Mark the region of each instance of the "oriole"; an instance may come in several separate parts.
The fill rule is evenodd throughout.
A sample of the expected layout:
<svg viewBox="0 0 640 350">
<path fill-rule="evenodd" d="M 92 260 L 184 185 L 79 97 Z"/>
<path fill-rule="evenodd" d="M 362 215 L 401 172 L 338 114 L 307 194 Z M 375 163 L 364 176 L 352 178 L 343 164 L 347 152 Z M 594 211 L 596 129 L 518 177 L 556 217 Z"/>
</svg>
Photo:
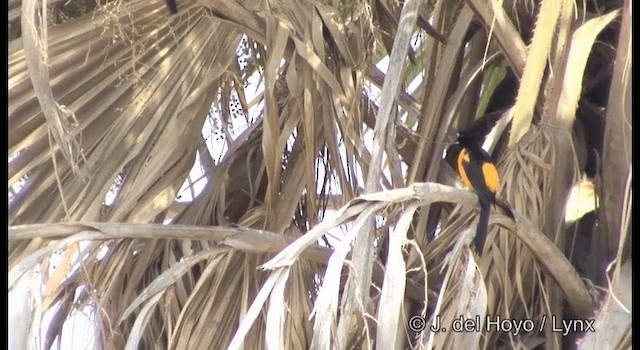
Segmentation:
<svg viewBox="0 0 640 350">
<path fill-rule="evenodd" d="M 490 210 L 492 205 L 497 205 L 504 209 L 508 216 L 514 217 L 509 207 L 503 203 L 496 202 L 496 194 L 500 186 L 500 178 L 497 170 L 489 154 L 480 146 L 479 141 L 470 135 L 463 132 L 459 132 L 457 142 L 460 150 L 456 158 L 456 169 L 464 186 L 475 191 L 478 197 L 480 206 L 480 215 L 476 233 L 474 240 L 477 253 L 482 254 L 487 234 Z"/>
</svg>

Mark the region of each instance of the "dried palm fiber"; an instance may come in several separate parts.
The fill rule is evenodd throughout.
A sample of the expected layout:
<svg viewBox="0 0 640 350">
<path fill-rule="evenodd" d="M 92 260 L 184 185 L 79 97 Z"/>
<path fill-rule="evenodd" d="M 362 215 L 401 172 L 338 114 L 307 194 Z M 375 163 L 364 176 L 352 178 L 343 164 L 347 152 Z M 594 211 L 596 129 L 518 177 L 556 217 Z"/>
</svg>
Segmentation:
<svg viewBox="0 0 640 350">
<path fill-rule="evenodd" d="M 40 4 L 37 0 L 24 0 L 21 7 L 21 27 L 23 31 L 22 42 L 31 83 L 40 106 L 49 126 L 49 138 L 55 140 L 63 157 L 71 167 L 73 174 L 85 178 L 88 170 L 79 168 L 79 164 L 84 158 L 79 139 L 78 122 L 73 111 L 55 101 L 49 81 L 49 71 L 48 67 L 49 61 L 48 45 L 46 45 L 48 38 L 49 12 L 46 8 L 46 1 L 42 2 L 41 6 L 44 10 L 38 8 Z M 54 166 L 56 165 L 54 157 Z"/>
<path fill-rule="evenodd" d="M 557 237 L 551 228 L 555 226 L 554 218 L 561 217 L 561 213 L 549 216 L 550 202 L 563 196 L 553 196 L 557 180 L 558 171 L 567 171 L 571 174 L 577 174 L 577 160 L 572 148 L 570 154 L 564 154 L 562 143 L 571 142 L 571 135 L 549 125 L 543 124 L 532 128 L 514 148 L 507 149 L 500 160 L 499 165 L 503 180 L 501 194 L 516 211 L 526 216 L 542 232 L 563 251 L 563 245 L 559 244 L 565 237 Z M 526 246 L 500 227 L 493 227 L 491 234 L 494 238 L 490 238 L 495 244 L 491 251 L 490 258 L 483 259 L 480 265 L 485 274 L 489 291 L 489 314 L 502 315 L 506 318 L 531 319 L 538 321 L 545 315 L 562 315 L 562 310 L 557 308 L 560 304 L 551 302 L 550 299 L 563 297 L 549 287 L 548 283 L 555 283 L 544 271 Z M 497 339 L 488 338 L 486 344 L 490 347 L 495 346 Z M 547 345 L 555 342 L 547 335 Z M 491 299 L 495 295 L 502 295 L 500 300 Z M 523 338 L 518 341 L 525 342 L 532 340 Z M 565 162 L 559 168 L 559 162 Z M 572 298 L 570 294 L 564 298 Z"/>
<path fill-rule="evenodd" d="M 28 176 L 24 187 L 9 204 L 9 220 L 11 224 L 31 222 L 46 222 L 57 221 L 63 216 L 60 210 L 70 206 L 49 205 L 57 200 L 60 204 L 60 197 L 56 182 L 56 172 L 63 183 L 63 187 L 81 186 L 85 183 L 72 176 L 67 164 L 62 159 L 55 144 L 52 146 L 57 153 L 58 164 L 52 164 L 47 133 L 48 127 L 32 86 L 27 65 L 27 55 L 22 46 L 22 39 L 11 42 L 9 60 L 9 154 L 15 157 L 9 164 L 9 186 Z M 77 128 L 83 129 L 101 115 L 94 110 L 87 111 L 87 107 L 95 107 L 101 103 L 97 99 L 86 101 L 99 94 L 99 98 L 107 97 L 101 104 L 108 104 L 109 90 L 100 91 L 95 88 L 96 84 L 108 82 L 105 76 L 89 73 L 103 62 L 109 63 L 107 53 L 108 44 L 112 43 L 113 57 L 118 57 L 118 50 L 122 50 L 122 41 L 117 41 L 105 30 L 115 21 L 107 16 L 112 8 L 95 17 L 96 23 L 88 16 L 57 27 L 46 32 L 40 44 L 48 48 L 48 60 L 50 79 L 54 96 L 62 105 L 66 105 L 79 116 Z M 82 140 L 83 153 L 91 142 L 96 142 L 85 133 Z M 73 201 L 72 193 L 64 191 L 67 204 Z M 10 256 L 19 250 L 15 244 L 10 250 Z M 33 240 L 31 249 L 35 248 L 41 243 L 37 240 Z M 119 67 L 112 66 L 110 70 L 116 74 Z M 24 248 L 28 242 L 17 243 Z M 157 5 L 159 11 L 162 5 L 159 1 Z M 147 16 L 144 20 L 149 21 L 152 17 Z M 83 170 L 87 170 L 89 166 L 83 165 Z M 126 12 L 120 15 L 126 19 Z M 114 180 L 110 178 L 105 183 L 109 183 Z M 80 135 L 67 135 L 74 138 Z M 101 122 L 109 121 L 106 117 Z M 84 96 L 84 100 L 77 101 Z M 57 165 L 55 172 L 53 165 Z"/>
<path fill-rule="evenodd" d="M 62 181 L 62 186 L 71 219 L 95 219 L 105 194 L 119 170 L 114 166 L 129 162 L 129 167 L 159 151 L 153 147 L 161 147 L 163 139 L 158 133 L 166 128 L 174 131 L 173 138 L 184 137 L 180 132 L 193 129 L 185 126 L 200 122 L 209 106 L 207 102 L 215 90 L 215 79 L 224 69 L 219 62 L 231 62 L 239 36 L 228 26 L 207 19 L 200 8 L 185 8 L 184 16 L 167 21 L 162 2 L 136 1 L 122 5 L 122 10 L 108 5 L 92 17 L 88 16 L 56 27 L 49 31 L 52 90 L 60 102 L 75 111 L 82 132 L 82 147 L 87 157 L 84 167 L 93 171 L 87 183 L 70 176 L 65 162 L 59 162 L 57 171 Z M 30 86 L 23 51 L 17 48 L 10 56 L 9 100 L 10 154 L 21 152 L 9 168 L 10 184 L 29 173 L 26 185 L 28 191 L 21 191 L 10 206 L 10 223 L 54 221 L 64 217 L 62 208 L 43 205 L 33 197 L 60 200 L 47 147 L 46 124 Z M 133 202 L 152 189 L 160 174 L 146 172 L 147 181 L 134 181 L 138 190 L 120 199 L 130 204 L 122 207 L 119 213 L 112 213 L 111 219 L 140 214 Z M 182 143 L 175 152 L 193 152 L 191 143 Z M 167 86 L 165 78 L 182 77 L 180 84 Z M 164 169 L 152 168 L 154 161 L 144 170 L 167 171 L 174 162 L 166 164 Z M 225 40 L 221 42 L 214 34 L 218 30 L 235 35 L 221 35 Z M 76 202 L 77 198 L 95 198 L 90 202 Z M 84 191 L 97 191 L 94 196 Z M 192 113 L 198 108 L 204 113 Z M 189 53 L 194 48 L 200 52 Z M 137 176 L 129 172 L 127 176 Z"/>
<path fill-rule="evenodd" d="M 90 175 L 84 181 L 73 174 L 54 143 L 50 152 L 46 122 L 32 88 L 27 69 L 25 53 L 19 42 L 12 42 L 9 69 L 9 100 L 10 154 L 17 156 L 10 164 L 10 185 L 27 175 L 25 185 L 10 205 L 10 223 L 51 222 L 67 218 L 74 220 L 126 220 L 136 222 L 147 222 L 170 205 L 194 160 L 196 143 L 183 141 L 196 138 L 215 94 L 220 76 L 235 57 L 235 49 L 240 35 L 230 26 L 206 17 L 203 9 L 190 2 L 182 3 L 180 16 L 167 18 L 163 1 L 134 1 L 108 4 L 95 13 L 49 29 L 47 35 L 51 88 L 57 101 L 75 112 L 81 132 L 81 146 L 87 161 L 79 165 Z M 131 323 L 116 324 L 119 315 L 146 284 L 164 270 L 154 266 L 156 260 L 165 268 L 180 258 L 172 253 L 174 242 L 141 245 L 141 241 L 113 242 L 105 257 L 96 260 L 99 245 L 93 243 L 84 249 L 83 257 L 92 261 L 83 267 L 84 273 L 67 274 L 78 260 L 78 248 L 70 247 L 56 273 L 46 284 L 51 293 L 45 297 L 45 306 L 73 295 L 74 286 L 90 283 L 89 292 L 80 297 L 79 305 L 96 302 L 99 318 L 105 324 L 101 334 L 108 348 L 122 348 Z M 101 212 L 103 199 L 117 174 L 128 177 L 111 212 Z M 10 266 L 20 261 L 21 257 L 47 243 L 38 239 L 11 245 Z M 146 343 L 163 339 L 160 335 L 166 324 L 149 321 Z M 60 203 L 63 199 L 67 206 L 55 206 L 48 203 Z M 138 269 L 127 271 L 134 260 Z M 56 165 L 51 162 L 51 153 L 56 155 Z M 177 305 L 165 304 L 172 309 Z"/>
<path fill-rule="evenodd" d="M 227 295 L 239 297 L 247 292 L 239 289 L 242 285 L 221 283 L 217 284 L 219 280 L 226 281 L 233 276 L 243 275 L 246 281 L 248 274 L 256 274 L 255 262 L 248 261 L 243 265 L 243 254 L 233 253 L 233 248 L 269 243 L 261 238 L 245 243 L 242 237 L 228 235 L 222 246 L 199 250 L 197 254 L 180 254 L 178 245 L 171 240 L 164 246 L 151 242 L 144 246 L 133 240 L 130 251 L 137 251 L 137 256 L 130 253 L 117 258 L 130 259 L 123 262 L 111 258 L 110 250 L 101 263 L 89 263 L 96 256 L 89 256 L 83 267 L 63 282 L 62 295 L 71 298 L 67 301 L 70 308 L 73 301 L 74 282 L 81 286 L 86 275 L 101 274 L 109 281 L 99 279 L 88 285 L 96 289 L 77 298 L 77 306 L 87 305 L 105 312 L 111 308 L 93 305 L 92 301 L 108 292 L 119 293 L 128 285 L 140 288 L 139 294 L 123 314 L 118 311 L 113 312 L 117 317 L 126 318 L 141 305 L 145 305 L 149 298 L 167 289 L 166 298 L 157 306 L 161 311 L 150 323 L 151 327 L 159 322 L 158 337 L 168 330 L 161 327 L 168 326 L 176 332 L 169 334 L 177 340 L 186 341 L 193 345 L 194 341 L 206 343 L 209 336 L 215 336 L 222 347 L 229 336 L 229 328 L 235 323 L 229 315 L 238 315 L 238 303 Z M 301 260 L 294 268 L 290 281 L 291 287 L 287 288 L 289 307 L 291 314 L 285 321 L 291 324 L 296 324 L 295 329 L 307 327 L 309 293 L 314 293 L 306 281 L 313 281 L 313 274 L 309 274 L 310 264 Z M 128 236 L 128 225 L 109 224 L 85 226 L 85 230 L 95 226 L 98 230 L 89 234 L 98 235 L 102 233 L 108 236 L 110 232 L 116 236 Z M 171 236 L 171 232 L 179 232 L 181 227 L 161 227 L 161 237 Z M 207 271 L 209 264 L 218 268 L 209 275 L 188 270 L 195 264 L 199 271 Z M 146 238 L 155 235 L 153 231 L 146 233 L 142 224 L 132 228 Z M 83 229 L 82 225 L 59 225 L 58 229 L 65 231 Z M 211 324 L 217 325 L 214 333 L 203 336 L 196 326 L 209 330 Z M 259 287 L 249 282 L 249 301 L 254 298 L 250 291 Z M 206 230 L 185 226 L 184 231 L 198 230 L 205 234 Z M 118 288 L 109 288 L 117 281 L 126 285 Z M 194 286 L 196 281 L 203 284 L 195 291 Z M 108 335 L 109 328 L 97 327 Z M 166 347 L 165 343 L 159 342 L 159 348 Z M 25 227 L 18 231 L 28 232 L 29 228 Z M 140 271 L 144 274 L 137 284 Z M 185 257 L 184 261 L 176 262 L 181 256 Z M 237 289 L 226 293 L 225 288 Z M 321 271 L 316 266 L 312 271 Z M 251 256 L 247 254 L 246 259 L 251 260 Z M 253 339 L 260 341 L 263 336 Z M 39 230 L 47 230 L 43 225 Z M 215 312 L 215 316 L 205 317 Z M 175 322 L 180 314 L 180 322 Z M 199 321 L 193 326 L 194 319 Z"/>
<path fill-rule="evenodd" d="M 228 220 L 239 221 L 240 226 L 263 227 L 265 223 L 265 208 L 260 204 L 264 195 L 264 186 L 260 184 L 264 175 L 264 162 L 260 146 L 263 130 L 262 121 L 258 120 L 230 145 L 231 151 L 213 168 L 205 189 L 176 219 L 176 223 L 208 225 L 219 224 Z M 236 291 L 228 291 L 229 295 L 243 296 L 240 305 L 220 305 L 211 301 L 212 297 L 211 293 L 193 293 L 200 301 L 193 301 L 186 305 L 183 312 L 184 316 L 177 320 L 176 331 L 180 336 L 171 344 L 177 348 L 207 348 L 209 341 L 216 338 L 215 347 L 225 347 L 230 336 L 237 319 L 227 315 L 245 315 L 247 306 L 256 296 L 254 291 L 264 284 L 263 274 L 254 268 L 264 260 L 264 255 L 251 255 L 235 252 L 228 252 L 233 266 L 242 266 L 243 270 L 239 273 L 237 268 L 216 267 L 213 261 L 206 264 L 203 269 L 215 269 L 216 274 L 236 278 L 240 274 L 244 280 L 242 285 L 224 286 Z M 310 271 L 322 271 L 319 267 L 302 260 L 294 268 L 286 286 L 286 295 L 276 293 L 281 298 L 286 298 L 289 312 L 284 315 L 284 336 L 289 340 L 286 345 L 292 349 L 308 348 L 311 331 L 308 316 L 310 312 L 307 298 L 315 293 L 312 283 L 314 274 Z M 262 318 L 258 318 L 251 328 L 250 335 L 244 344 L 248 348 L 265 348 L 265 332 L 269 332 L 269 324 Z M 288 93 L 287 89 L 277 88 L 276 93 L 281 115 L 289 115 L 296 104 L 295 99 L 287 98 Z M 220 324 L 224 326 L 216 328 L 214 338 L 200 336 L 201 332 L 207 332 L 209 324 Z M 188 245 L 195 248 L 203 245 L 205 250 L 209 243 L 202 241 L 184 241 L 182 246 Z M 204 280 L 201 291 L 222 289 Z M 238 174 L 238 168 L 246 168 L 245 178 L 232 177 Z M 198 329 L 193 329 L 191 323 L 194 318 L 198 319 Z M 262 187 L 261 194 L 246 189 Z M 244 207 L 229 210 L 235 206 L 236 201 Z M 203 311 L 212 315 L 208 318 L 202 317 Z M 213 297 L 213 299 L 225 300 L 229 297 Z M 246 181 L 254 182 L 253 186 L 246 185 Z M 297 186 L 288 186 L 295 191 Z M 289 168 L 285 171 L 284 176 L 288 175 Z"/>
<path fill-rule="evenodd" d="M 165 127 L 177 133 L 191 123 L 202 123 L 191 116 L 204 117 L 208 104 L 190 105 L 191 100 L 181 101 L 189 91 L 198 88 L 209 71 L 215 76 L 222 68 L 211 63 L 226 60 L 218 56 L 227 54 L 227 63 L 234 57 L 235 42 L 232 35 L 225 35 L 227 50 L 222 50 L 225 43 L 203 34 L 213 27 L 228 33 L 233 33 L 230 28 L 205 19 L 201 10 L 185 8 L 185 16 L 171 22 L 164 18 L 164 4 L 160 1 L 154 2 L 138 1 L 126 4 L 120 9 L 111 4 L 96 13 L 58 26 L 49 31 L 51 76 L 52 90 L 60 102 L 75 111 L 82 132 L 82 146 L 88 161 L 83 166 L 92 172 L 87 182 L 71 175 L 69 167 L 61 160 L 55 170 L 50 161 L 46 124 L 30 85 L 24 53 L 17 42 L 10 56 L 9 101 L 10 154 L 17 154 L 17 158 L 9 164 L 10 185 L 28 173 L 25 185 L 9 206 L 10 223 L 59 221 L 64 215 L 62 206 L 52 206 L 47 203 L 60 202 L 62 193 L 70 211 L 67 216 L 72 219 L 107 219 L 97 216 L 104 197 L 121 165 L 129 162 L 127 177 L 140 175 L 133 186 L 137 191 L 123 195 L 119 200 L 129 205 L 119 205 L 121 215 L 111 215 L 110 219 L 118 219 L 130 212 L 144 211 L 146 203 L 136 203 L 145 193 L 148 200 L 153 200 L 153 185 L 173 165 L 175 170 L 187 172 L 193 157 L 174 157 L 167 161 L 158 158 L 142 164 L 158 152 L 155 148 L 174 144 L 180 135 L 162 133 Z M 179 59 L 189 51 L 176 49 L 179 40 L 200 44 L 208 52 L 196 61 Z M 177 85 L 165 85 L 160 69 L 183 77 L 184 83 Z M 174 151 L 184 153 L 190 152 L 191 143 L 181 143 Z M 207 82 L 210 93 L 216 91 L 211 79 Z M 58 190 L 55 179 L 56 175 L 61 179 L 62 188 Z M 36 249 L 40 242 L 34 239 L 29 250 Z M 15 259 L 19 249 L 12 249 L 9 256 Z M 195 96 L 205 97 L 201 88 Z M 139 218 L 143 222 L 154 216 L 146 213 L 147 219 Z"/>
<path fill-rule="evenodd" d="M 108 255 L 102 259 L 102 262 L 107 264 L 113 261 L 117 261 L 117 259 L 123 257 L 118 254 L 125 254 L 129 253 L 133 250 L 137 252 L 138 258 L 136 259 L 146 259 L 141 262 L 138 260 L 137 261 L 136 265 L 147 266 L 151 266 L 156 260 L 158 254 L 161 254 L 157 252 L 154 253 L 154 244 L 152 243 L 147 244 L 143 245 L 141 241 L 137 242 L 134 242 L 130 244 L 124 242 L 120 242 L 112 245 Z M 135 176 L 133 178 L 133 184 L 129 184 L 126 182 L 122 187 L 121 192 L 122 194 L 116 199 L 116 203 L 111 207 L 115 209 L 107 210 L 104 212 L 104 216 L 99 217 L 99 219 L 114 220 L 122 220 L 135 221 L 140 220 L 141 222 L 143 218 L 147 218 L 149 220 L 154 217 L 150 215 L 144 215 L 140 214 L 136 216 L 132 216 L 123 209 L 120 208 L 129 206 L 133 205 L 129 202 L 127 202 L 128 197 L 127 196 L 131 197 L 130 193 L 137 190 L 134 185 L 142 181 L 135 181 Z M 218 219 L 211 213 L 217 213 L 215 209 L 224 207 L 224 205 L 218 206 L 216 202 L 211 202 L 208 197 L 202 201 L 198 201 L 193 206 L 194 210 L 191 212 L 195 212 L 195 216 L 191 215 L 184 216 L 180 218 L 180 221 L 186 223 L 197 221 L 201 223 L 211 223 L 211 221 Z M 161 261 L 161 266 L 166 266 L 162 264 L 167 264 L 171 265 L 171 260 L 176 261 L 180 259 L 180 254 L 174 253 L 182 248 L 183 252 L 182 256 L 186 256 L 189 251 L 194 250 L 205 249 L 207 246 L 206 242 L 194 242 L 193 244 L 190 242 L 181 242 L 181 244 L 177 244 L 174 242 L 161 243 L 166 245 L 163 249 L 159 249 L 160 245 L 158 245 L 158 250 L 161 252 L 165 252 L 163 256 L 168 254 L 165 253 L 168 252 L 174 252 L 169 254 Z M 132 179 L 129 175 L 132 171 L 131 169 L 135 169 L 139 168 L 143 166 L 147 166 L 149 160 L 154 161 L 155 158 L 159 158 L 159 155 L 162 154 L 160 150 L 151 157 L 143 157 L 139 159 L 134 159 L 130 161 L 134 164 L 129 168 L 125 168 L 126 172 L 119 173 L 122 177 L 128 181 L 131 181 Z M 111 286 L 115 283 L 110 280 L 116 276 L 122 276 L 122 274 L 118 274 L 118 272 L 109 271 L 109 276 L 99 276 L 101 284 L 93 284 L 99 288 L 94 288 L 97 290 L 104 290 L 105 288 L 110 292 L 114 292 L 117 294 L 125 294 L 120 292 L 117 290 L 122 289 L 119 286 L 114 288 Z M 224 166 L 227 166 L 227 169 L 234 168 L 230 165 L 236 162 L 232 161 L 235 159 L 241 163 L 251 163 L 251 165 L 257 164 L 259 165 L 262 163 L 258 161 L 254 162 L 252 161 L 251 156 L 242 158 L 241 157 L 242 154 L 238 153 L 231 157 L 232 159 Z M 246 222 L 244 223 L 256 222 L 256 225 L 260 225 L 258 221 L 263 220 L 264 214 L 260 210 L 256 210 L 249 213 L 246 218 L 242 219 Z M 134 278 L 131 278 L 131 280 L 136 280 L 140 276 L 139 272 L 145 273 L 145 279 L 152 280 L 156 276 L 158 276 L 158 272 L 164 269 L 150 269 L 146 270 L 143 268 L 136 273 Z M 254 148 L 255 144 L 251 141 L 246 143 L 242 143 L 242 147 L 247 150 L 248 155 L 255 154 L 260 155 Z M 179 341 L 186 341 L 189 345 L 197 346 L 191 343 L 188 337 L 182 337 L 180 338 L 173 338 L 169 340 L 173 345 L 178 341 L 175 339 L 182 339 Z M 152 206 L 147 207 L 140 210 L 149 209 L 155 213 L 162 212 L 163 208 L 157 209 Z M 185 324 L 183 322 L 190 322 L 191 318 L 187 317 L 182 317 L 177 325 Z M 184 290 L 191 290 L 187 287 L 184 287 L 179 295 L 183 297 L 190 295 Z M 216 314 L 218 316 L 231 314 L 223 308 L 219 310 L 224 311 L 222 312 L 217 311 Z M 191 312 L 199 311 L 199 304 L 195 302 L 194 307 L 190 308 Z M 204 326 L 210 320 L 203 316 L 202 317 L 198 316 Z M 122 306 L 125 306 L 129 304 L 123 303 L 115 306 L 112 310 L 121 309 Z M 247 284 L 243 285 L 246 289 L 253 290 L 253 281 L 251 284 Z M 174 321 L 169 322 L 169 325 L 164 325 L 167 327 L 177 327 Z M 216 85 L 212 84 L 206 88 L 210 88 L 214 93 L 216 90 Z M 202 47 L 198 42 L 192 42 L 193 47 L 197 48 Z M 154 140 L 152 147 L 166 140 Z M 170 193 L 162 198 L 172 199 L 174 193 Z M 225 332 L 221 330 L 219 333 L 220 335 L 220 339 L 224 338 L 225 339 L 229 337 L 224 337 Z M 237 271 L 233 269 L 227 269 L 225 273 L 230 274 Z M 208 272 L 207 268 L 212 264 L 203 264 L 203 269 Z M 162 186 L 158 185 L 157 187 L 160 189 L 167 187 L 166 181 Z M 249 262 L 243 266 L 255 266 L 255 263 Z M 247 269 L 247 271 L 251 271 L 251 274 L 255 274 L 255 271 L 252 267 Z M 141 202 L 145 199 L 144 195 L 141 199 L 138 198 L 132 199 Z M 143 202 L 148 203 L 159 202 L 151 199 Z M 145 335 L 145 339 L 154 339 L 153 335 L 151 336 Z M 325 98 L 324 94 L 323 96 L 314 96 L 314 99 Z M 260 140 L 260 137 L 255 138 L 253 137 L 249 137 L 250 140 Z M 115 270 L 121 269 L 125 269 L 125 265 L 121 265 Z M 332 113 L 322 113 L 323 116 L 331 116 Z M 260 336 L 254 339 L 260 339 L 257 341 L 261 341 L 265 338 Z M 205 337 L 201 337 L 201 342 L 206 343 Z M 224 51 L 224 47 L 218 47 L 215 49 Z M 316 133 L 322 131 L 322 129 L 316 127 Z M 178 179 L 181 175 L 174 173 L 173 175 Z M 90 218 L 87 214 L 85 218 L 81 218 L 84 220 L 89 220 Z M 232 180 L 237 180 L 237 178 L 233 177 L 233 173 L 228 176 L 234 179 Z M 338 106 L 330 105 L 331 108 L 341 108 Z M 286 189 L 292 188 L 296 190 L 297 186 L 291 186 Z M 228 317 L 224 319 L 227 322 L 232 322 Z M 225 66 L 221 66 L 219 70 L 224 71 Z M 314 121 L 319 122 L 323 120 L 316 118 Z M 311 153 L 315 155 L 314 149 L 310 149 Z M 250 297 L 246 296 L 245 300 L 242 302 L 246 304 L 246 300 Z M 304 313 L 293 313 L 296 315 L 304 315 Z M 300 293 L 306 297 L 309 294 L 305 293 Z M 137 327 L 141 324 L 135 323 L 134 327 Z M 199 111 L 199 115 L 204 115 L 206 114 Z M 251 215 L 255 213 L 259 214 L 256 217 Z M 260 348 L 263 347 L 258 344 L 257 343 L 256 347 Z M 291 80 L 295 80 L 294 76 L 290 76 Z M 74 256 L 71 252 L 69 255 L 70 258 Z M 197 280 L 194 276 L 191 282 Z M 187 329 L 191 332 L 191 327 L 184 328 Z M 210 48 L 205 48 L 209 51 L 206 52 L 211 52 Z M 336 152 L 336 147 L 333 147 L 333 151 Z M 228 35 L 222 34 L 226 39 Z M 234 293 L 234 295 L 238 295 L 243 293 Z M 203 98 L 203 101 L 207 101 L 207 98 Z M 195 127 L 193 128 L 199 131 L 199 128 Z M 206 287 L 202 287 L 202 291 L 206 289 Z M 327 105 L 321 106 L 326 109 Z M 123 300 L 127 300 L 127 297 L 124 297 Z M 132 261 L 130 260 L 122 259 L 125 261 Z M 158 300 L 154 300 L 154 303 L 158 302 Z M 165 202 L 166 206 L 170 203 Z M 88 127 L 85 131 L 85 133 L 88 131 Z M 180 301 L 184 303 L 185 299 Z M 145 308 L 145 310 L 150 310 L 149 308 Z M 188 157 L 184 157 L 182 158 L 189 159 Z M 253 172 L 247 171 L 248 174 Z M 354 94 L 352 95 L 356 96 L 359 94 Z M 197 125 L 196 123 L 192 123 L 193 125 Z M 205 191 L 205 195 L 209 192 Z M 224 200 L 222 204 L 226 204 Z M 198 203 L 206 203 L 203 205 Z M 147 213 L 143 211 L 143 214 L 147 214 Z M 180 343 L 180 345 L 184 345 L 184 343 Z M 157 162 L 160 163 L 160 158 Z M 197 335 L 197 332 L 192 333 Z M 165 124 L 170 126 L 172 124 Z M 335 131 L 333 135 L 335 138 Z M 141 289 L 144 284 L 140 286 Z M 215 324 L 217 321 L 213 320 Z M 186 140 L 190 139 L 185 137 Z M 186 209 L 192 208 L 191 206 Z M 194 19 L 191 16 L 190 19 Z M 139 128 L 137 132 L 140 132 Z M 131 134 L 135 134 L 132 131 Z M 220 217 L 224 217 L 221 214 Z M 283 217 L 287 217 L 284 214 Z M 146 264 L 145 261 L 149 261 Z M 244 312 L 240 312 L 241 315 Z M 302 319 L 306 319 L 304 316 Z M 159 339 L 157 336 L 155 339 Z M 126 32 L 128 29 L 123 31 Z M 318 89 L 322 90 L 321 87 Z M 163 201 L 158 201 L 161 203 Z M 238 255 L 241 257 L 243 255 Z M 161 347 L 163 345 L 158 345 Z M 224 57 L 221 59 L 224 60 Z M 210 99 L 208 101 L 211 102 Z M 335 114 L 334 110 L 333 114 Z M 116 133 L 114 130 L 114 134 Z M 125 160 L 129 160 L 125 158 Z M 238 264 L 231 264 L 234 265 Z M 232 307 L 233 305 L 229 306 Z"/>
<path fill-rule="evenodd" d="M 433 282 L 429 280 L 429 287 L 438 291 L 436 297 L 431 300 L 428 306 L 430 310 L 428 325 L 438 322 L 442 325 L 450 325 L 462 315 L 466 318 L 484 321 L 487 311 L 486 307 L 487 301 L 487 290 L 481 274 L 477 273 L 477 265 L 473 258 L 464 247 L 464 240 L 458 240 L 448 254 L 443 256 L 442 263 L 437 266 L 429 267 L 429 276 L 439 274 L 443 275 L 441 280 Z M 421 342 L 427 342 L 427 348 L 448 349 L 457 349 L 463 347 L 475 347 L 482 336 L 482 332 L 428 332 L 426 336 L 423 332 Z M 475 231 L 475 226 L 471 225 L 462 229 L 463 235 L 467 237 Z M 482 327 L 480 321 L 478 325 Z"/>
<path fill-rule="evenodd" d="M 18 156 L 9 164 L 9 185 L 28 175 L 25 185 L 10 204 L 9 217 L 10 224 L 57 221 L 65 217 L 77 220 L 131 219 L 144 222 L 165 208 L 149 208 L 146 204 L 163 195 L 168 198 L 167 193 L 157 193 L 155 184 L 180 172 L 188 172 L 194 155 L 193 143 L 176 141 L 189 135 L 179 133 L 200 130 L 191 124 L 201 125 L 215 86 L 215 78 L 222 70 L 218 62 L 232 62 L 237 35 L 223 35 L 225 42 L 205 33 L 214 33 L 218 30 L 230 34 L 234 33 L 230 28 L 205 18 L 201 9 L 185 7 L 185 16 L 167 20 L 163 2 L 134 1 L 117 7 L 112 3 L 92 15 L 71 21 L 49 30 L 51 81 L 53 93 L 60 103 L 75 111 L 82 134 L 82 148 L 87 161 L 82 168 L 91 169 L 89 180 L 83 181 L 71 175 L 69 168 L 57 152 L 57 167 L 53 167 L 47 135 L 47 125 L 32 90 L 23 51 L 17 42 L 10 55 L 9 84 L 9 153 Z M 102 200 L 118 173 L 128 176 L 130 185 L 123 189 L 117 202 L 119 210 L 114 213 L 101 213 Z M 196 47 L 202 47 L 200 60 L 187 59 L 190 55 L 187 45 L 177 46 L 178 42 L 191 43 Z M 164 76 L 181 77 L 181 84 L 165 84 Z M 162 147 L 177 145 L 165 158 L 152 156 L 162 154 Z M 63 198 L 70 212 L 65 215 L 63 206 L 52 206 L 47 203 L 59 203 Z M 61 181 L 60 191 L 56 183 L 56 175 Z M 120 167 L 127 163 L 126 172 Z"/>
</svg>

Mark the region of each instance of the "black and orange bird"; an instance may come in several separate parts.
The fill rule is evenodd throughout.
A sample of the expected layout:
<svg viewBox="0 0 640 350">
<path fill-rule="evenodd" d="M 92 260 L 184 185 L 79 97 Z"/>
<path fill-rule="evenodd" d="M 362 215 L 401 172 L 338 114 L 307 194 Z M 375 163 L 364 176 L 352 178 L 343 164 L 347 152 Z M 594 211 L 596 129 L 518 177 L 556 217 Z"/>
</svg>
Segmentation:
<svg viewBox="0 0 640 350">
<path fill-rule="evenodd" d="M 496 201 L 496 194 L 500 186 L 500 177 L 491 156 L 481 147 L 481 139 L 467 132 L 462 131 L 458 133 L 458 137 L 456 142 L 457 154 L 454 159 L 457 172 L 463 184 L 466 188 L 474 190 L 478 197 L 480 206 L 480 214 L 475 239 L 475 247 L 478 254 L 482 254 L 487 234 L 489 218 L 492 205 L 497 205 L 503 209 L 507 215 L 513 218 L 513 215 L 509 207 L 501 201 Z"/>
</svg>

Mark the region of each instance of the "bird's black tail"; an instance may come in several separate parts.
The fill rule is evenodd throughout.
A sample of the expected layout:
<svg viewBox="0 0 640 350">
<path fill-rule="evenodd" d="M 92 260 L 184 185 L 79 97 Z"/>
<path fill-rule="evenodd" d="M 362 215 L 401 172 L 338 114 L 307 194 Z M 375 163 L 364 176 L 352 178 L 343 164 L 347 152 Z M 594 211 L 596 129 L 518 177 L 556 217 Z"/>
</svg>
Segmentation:
<svg viewBox="0 0 640 350">
<path fill-rule="evenodd" d="M 481 209 L 476 233 L 474 241 L 476 250 L 479 256 L 482 254 L 487 235 L 489 219 L 491 208 L 490 203 L 481 203 L 480 205 Z"/>
</svg>

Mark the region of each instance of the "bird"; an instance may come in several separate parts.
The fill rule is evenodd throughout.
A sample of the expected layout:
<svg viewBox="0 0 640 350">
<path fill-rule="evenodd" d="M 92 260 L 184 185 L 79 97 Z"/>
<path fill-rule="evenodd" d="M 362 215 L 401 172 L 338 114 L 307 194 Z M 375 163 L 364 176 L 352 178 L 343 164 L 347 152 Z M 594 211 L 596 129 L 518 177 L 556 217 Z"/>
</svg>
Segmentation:
<svg viewBox="0 0 640 350">
<path fill-rule="evenodd" d="M 178 11 L 177 7 L 176 0 L 165 0 L 165 3 L 167 7 L 171 14 L 176 14 Z"/>
<path fill-rule="evenodd" d="M 500 186 L 501 179 L 494 163 L 490 155 L 482 148 L 480 143 L 481 139 L 468 132 L 460 131 L 456 141 L 456 146 L 455 167 L 463 185 L 467 188 L 472 190 L 477 194 L 480 207 L 480 212 L 476 234 L 474 240 L 476 252 L 480 255 L 482 254 L 487 234 L 489 218 L 492 205 L 496 205 L 502 208 L 509 217 L 513 218 L 513 213 L 507 204 L 496 200 L 496 194 Z"/>
</svg>

